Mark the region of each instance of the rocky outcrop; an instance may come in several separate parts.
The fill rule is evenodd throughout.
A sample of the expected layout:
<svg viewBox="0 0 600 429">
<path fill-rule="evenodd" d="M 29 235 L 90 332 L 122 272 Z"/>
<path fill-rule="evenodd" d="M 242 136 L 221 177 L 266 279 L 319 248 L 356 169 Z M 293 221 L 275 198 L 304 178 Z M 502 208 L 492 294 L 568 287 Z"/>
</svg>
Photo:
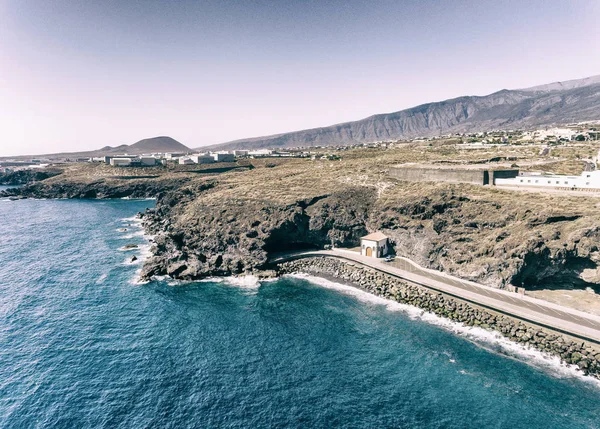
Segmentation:
<svg viewBox="0 0 600 429">
<path fill-rule="evenodd" d="M 574 341 L 554 332 L 524 324 L 512 318 L 476 308 L 469 304 L 457 301 L 440 293 L 434 292 L 368 268 L 344 262 L 333 258 L 317 257 L 281 263 L 277 268 L 279 274 L 306 273 L 318 276 L 332 277 L 351 284 L 377 296 L 414 306 L 448 319 L 470 326 L 475 326 L 494 331 L 513 341 L 559 357 L 566 363 L 576 365 L 585 374 L 600 378 L 600 350 L 582 342 Z"/>
<path fill-rule="evenodd" d="M 143 222 L 149 232 L 156 235 L 151 257 L 145 263 L 141 276 L 147 278 L 157 275 L 167 275 L 182 279 L 196 279 L 211 275 L 227 275 L 250 271 L 264 266 L 270 254 L 305 248 L 323 248 L 327 243 L 339 246 L 357 243 L 360 237 L 366 233 L 365 224 L 375 200 L 375 191 L 367 188 L 352 188 L 285 205 L 278 205 L 264 201 L 226 202 L 203 200 L 204 204 L 196 206 L 194 200 L 203 192 L 209 193 L 215 182 L 207 182 L 190 187 L 186 187 L 157 199 L 157 207 L 143 214 Z"/>
<path fill-rule="evenodd" d="M 531 200 L 521 203 L 507 193 L 475 198 L 451 189 L 441 188 L 420 196 L 414 192 L 407 193 L 406 197 L 398 197 L 391 202 L 383 201 L 378 203 L 369 220 L 369 230 L 383 230 L 390 238 L 397 254 L 413 260 L 422 266 L 443 271 L 490 286 L 502 288 L 511 285 L 533 288 L 540 286 L 548 287 L 559 286 L 564 288 L 596 286 L 582 277 L 583 271 L 594 272 L 598 270 L 598 246 L 600 242 L 600 228 L 595 217 L 581 216 L 569 209 L 558 209 L 541 201 L 538 205 Z"/>
<path fill-rule="evenodd" d="M 15 172 L 5 173 L 0 173 L 0 185 L 22 185 L 30 183 L 42 181 L 51 177 L 57 176 L 63 172 L 60 170 L 20 170 Z"/>
<path fill-rule="evenodd" d="M 307 248 L 322 248 L 327 245 L 350 247 L 359 245 L 359 238 L 369 232 L 380 230 L 388 235 L 397 255 L 406 257 L 425 267 L 442 271 L 494 287 L 523 286 L 530 288 L 556 285 L 562 287 L 596 287 L 595 281 L 600 278 L 597 262 L 600 230 L 592 216 L 582 216 L 542 205 L 531 209 L 494 195 L 490 198 L 476 198 L 451 187 L 424 190 L 423 195 L 411 190 L 390 198 L 378 198 L 375 188 L 351 186 L 293 202 L 281 203 L 266 199 L 218 198 L 228 185 L 214 181 L 187 186 L 165 194 L 158 199 L 156 209 L 147 212 L 144 219 L 147 229 L 157 237 L 152 258 L 145 265 L 143 276 L 167 275 L 183 279 L 195 279 L 211 275 L 229 275 L 257 269 L 264 265 L 271 254 Z"/>
<path fill-rule="evenodd" d="M 35 182 L 19 188 L 15 188 L 0 192 L 0 197 L 56 198 L 77 199 L 98 199 L 121 198 L 153 198 L 179 188 L 190 180 L 186 176 L 179 179 L 145 179 L 119 180 L 101 179 L 89 182 L 56 181 L 51 183 L 45 182 Z"/>
<path fill-rule="evenodd" d="M 600 292 L 600 226 L 600 217 L 593 201 L 553 196 L 532 196 L 469 185 L 395 182 L 379 187 L 366 174 L 378 174 L 378 163 L 363 165 L 366 161 L 361 160 L 353 164 L 296 161 L 274 167 L 207 175 L 156 169 L 152 176 L 131 170 L 128 176 L 115 176 L 115 169 L 101 165 L 76 165 L 67 167 L 64 174 L 0 193 L 0 196 L 15 198 L 157 198 L 156 208 L 145 214 L 144 222 L 149 232 L 156 236 L 153 257 L 146 262 L 143 276 L 166 275 L 184 279 L 195 279 L 212 275 L 226 275 L 255 270 L 265 264 L 270 254 L 304 248 L 343 247 L 357 246 L 362 235 L 379 230 L 388 236 L 397 255 L 406 257 L 425 267 L 442 271 L 494 287 L 523 286 L 527 288 L 549 287 L 593 289 Z"/>
</svg>

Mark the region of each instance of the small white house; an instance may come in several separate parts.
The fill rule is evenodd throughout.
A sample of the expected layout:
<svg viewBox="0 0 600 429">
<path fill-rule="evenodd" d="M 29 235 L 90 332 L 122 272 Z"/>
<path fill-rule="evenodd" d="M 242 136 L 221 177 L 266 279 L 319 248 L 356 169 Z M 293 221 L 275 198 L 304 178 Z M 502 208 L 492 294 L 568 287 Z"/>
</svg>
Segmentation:
<svg viewBox="0 0 600 429">
<path fill-rule="evenodd" d="M 389 250 L 388 241 L 388 237 L 380 232 L 375 232 L 361 238 L 361 255 L 371 257 L 378 258 L 386 256 Z"/>
</svg>

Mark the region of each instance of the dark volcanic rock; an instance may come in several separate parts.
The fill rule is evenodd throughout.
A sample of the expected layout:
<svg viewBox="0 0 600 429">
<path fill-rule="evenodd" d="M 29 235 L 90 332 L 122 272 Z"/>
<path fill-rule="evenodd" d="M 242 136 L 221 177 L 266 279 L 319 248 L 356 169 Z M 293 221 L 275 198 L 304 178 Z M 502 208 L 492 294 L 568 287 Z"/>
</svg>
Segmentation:
<svg viewBox="0 0 600 429">
<path fill-rule="evenodd" d="M 56 176 L 63 172 L 60 170 L 20 170 L 15 172 L 5 173 L 0 173 L 0 185 L 21 185 L 36 182 L 42 181 L 48 178 Z"/>
<path fill-rule="evenodd" d="M 142 274 L 144 278 L 164 274 L 183 279 L 195 279 L 210 275 L 228 275 L 259 269 L 265 265 L 270 253 L 310 248 L 322 248 L 325 244 L 342 245 L 358 244 L 359 237 L 367 232 L 365 223 L 375 200 L 375 190 L 367 188 L 350 188 L 345 191 L 299 201 L 294 204 L 279 206 L 268 202 L 237 204 L 230 201 L 203 205 L 192 208 L 191 199 L 199 193 L 209 191 L 210 187 L 206 185 L 195 189 L 183 188 L 158 199 L 156 209 L 147 211 L 143 217 L 146 228 L 153 234 L 157 234 L 153 248 L 153 257 L 146 261 Z"/>
<path fill-rule="evenodd" d="M 169 191 L 179 188 L 189 180 L 186 176 L 178 179 L 155 179 L 118 180 L 102 179 L 92 182 L 80 182 L 58 181 L 52 183 L 40 182 L 32 183 L 19 188 L 9 189 L 0 193 L 0 196 L 24 196 L 34 198 L 51 198 L 84 199 L 137 198 L 154 198 Z"/>
</svg>

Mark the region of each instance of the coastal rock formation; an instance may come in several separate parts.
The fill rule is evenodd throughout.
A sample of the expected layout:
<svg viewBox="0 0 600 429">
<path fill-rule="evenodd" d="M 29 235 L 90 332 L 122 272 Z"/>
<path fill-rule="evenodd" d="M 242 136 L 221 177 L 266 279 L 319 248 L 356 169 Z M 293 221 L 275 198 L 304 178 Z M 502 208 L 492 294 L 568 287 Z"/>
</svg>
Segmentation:
<svg viewBox="0 0 600 429">
<path fill-rule="evenodd" d="M 22 185 L 30 183 L 37 182 L 56 176 L 62 173 L 62 171 L 57 169 L 46 170 L 22 170 L 6 173 L 0 173 L 0 185 Z"/>
<path fill-rule="evenodd" d="M 186 176 L 178 179 L 133 179 L 129 180 L 109 179 L 102 178 L 97 180 L 87 182 L 63 181 L 56 181 L 49 183 L 45 181 L 31 183 L 19 188 L 13 188 L 0 192 L 0 197 L 13 197 L 48 198 L 85 199 L 134 198 L 153 198 L 166 192 L 177 189 L 189 180 Z"/>
<path fill-rule="evenodd" d="M 391 202 L 381 201 L 373 211 L 369 224 L 370 229 L 384 231 L 391 239 L 397 254 L 411 259 L 425 267 L 440 270 L 494 287 L 523 286 L 530 288 L 560 286 L 565 288 L 591 286 L 596 289 L 593 275 L 583 278 L 583 271 L 596 272 L 600 239 L 599 217 L 592 213 L 584 215 L 581 210 L 573 211 L 571 207 L 558 207 L 552 197 L 536 196 L 536 200 L 526 199 L 527 195 L 496 192 L 470 192 L 468 187 L 455 186 L 439 187 L 422 192 L 414 185 L 400 184 L 404 189 Z"/>
<path fill-rule="evenodd" d="M 516 192 L 474 185 L 429 182 L 415 183 L 396 181 L 388 176 L 385 166 L 408 158 L 448 155 L 446 160 L 455 162 L 458 154 L 445 148 L 402 147 L 398 149 L 380 151 L 370 150 L 349 151 L 341 161 L 279 160 L 273 165 L 263 160 L 248 160 L 252 168 L 209 174 L 166 168 L 140 169 L 116 169 L 109 166 L 84 164 L 65 167 L 66 173 L 0 194 L 11 198 L 157 198 L 156 208 L 144 214 L 144 224 L 148 232 L 156 236 L 152 256 L 144 263 L 143 276 L 166 275 L 182 279 L 198 279 L 206 276 L 235 274 L 263 268 L 269 256 L 279 252 L 310 248 L 358 246 L 361 235 L 382 230 L 390 239 L 391 246 L 397 255 L 407 257 L 423 266 L 498 288 L 577 288 L 600 292 L 600 249 L 600 216 L 593 198 Z M 482 158 L 485 154 L 461 154 L 465 161 Z M 493 150 L 494 158 L 501 158 L 516 149 L 505 152 Z"/>
<path fill-rule="evenodd" d="M 167 275 L 183 279 L 196 279 L 211 275 L 229 275 L 260 268 L 266 264 L 269 254 L 285 251 L 309 248 L 321 248 L 327 244 L 342 246 L 354 244 L 366 233 L 365 223 L 368 217 L 368 209 L 376 201 L 373 190 L 362 188 L 352 188 L 281 206 L 264 201 L 260 203 L 230 201 L 217 203 L 201 198 L 202 205 L 194 205 L 195 199 L 205 193 L 210 193 L 216 182 L 206 182 L 186 187 L 158 198 L 156 209 L 148 210 L 143 216 L 144 225 L 149 232 L 156 235 L 151 257 L 144 265 L 142 276 L 148 278 L 154 275 Z"/>
<path fill-rule="evenodd" d="M 559 357 L 566 363 L 576 365 L 585 374 L 600 378 L 600 350 L 581 342 L 572 340 L 551 331 L 527 325 L 516 320 L 499 314 L 494 314 L 488 311 L 437 293 L 365 267 L 326 257 L 319 257 L 281 263 L 277 268 L 279 274 L 305 273 L 325 277 L 331 277 L 348 283 L 375 295 L 398 302 L 411 305 L 445 318 L 470 326 L 474 326 L 495 331 L 510 340 Z"/>
</svg>

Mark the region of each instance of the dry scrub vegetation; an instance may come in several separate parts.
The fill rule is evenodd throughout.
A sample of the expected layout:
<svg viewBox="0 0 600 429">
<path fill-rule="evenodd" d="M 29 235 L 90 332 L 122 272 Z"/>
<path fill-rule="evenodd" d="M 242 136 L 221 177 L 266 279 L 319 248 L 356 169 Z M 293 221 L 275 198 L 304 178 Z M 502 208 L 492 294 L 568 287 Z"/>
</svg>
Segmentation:
<svg viewBox="0 0 600 429">
<path fill-rule="evenodd" d="M 389 178 L 387 172 L 391 165 L 409 162 L 466 165 L 489 161 L 489 166 L 511 167 L 516 164 L 522 169 L 578 174 L 583 170 L 584 160 L 598 152 L 595 146 L 565 147 L 552 148 L 548 155 L 540 155 L 540 147 L 514 146 L 473 149 L 462 149 L 450 144 L 413 143 L 384 148 L 368 148 L 335 152 L 343 158 L 335 161 L 316 159 L 254 159 L 241 161 L 237 170 L 217 173 L 206 165 L 204 174 L 197 168 L 157 168 L 120 169 L 102 165 L 74 165 L 66 167 L 66 173 L 43 182 L 47 186 L 76 182 L 92 184 L 96 181 L 121 187 L 125 183 L 154 184 L 157 193 L 163 183 L 170 186 L 158 201 L 157 215 L 149 224 L 160 236 L 147 272 L 151 274 L 164 273 L 183 278 L 195 278 L 216 273 L 234 273 L 254 269 L 265 263 L 269 252 L 304 245 L 322 246 L 327 243 L 353 247 L 362 233 L 381 230 L 389 236 L 398 255 L 409 257 L 424 266 L 442 270 L 496 287 L 515 285 L 530 288 L 596 288 L 600 281 L 598 246 L 600 239 L 600 199 L 594 196 L 521 192 L 464 184 L 399 182 Z"/>
</svg>

